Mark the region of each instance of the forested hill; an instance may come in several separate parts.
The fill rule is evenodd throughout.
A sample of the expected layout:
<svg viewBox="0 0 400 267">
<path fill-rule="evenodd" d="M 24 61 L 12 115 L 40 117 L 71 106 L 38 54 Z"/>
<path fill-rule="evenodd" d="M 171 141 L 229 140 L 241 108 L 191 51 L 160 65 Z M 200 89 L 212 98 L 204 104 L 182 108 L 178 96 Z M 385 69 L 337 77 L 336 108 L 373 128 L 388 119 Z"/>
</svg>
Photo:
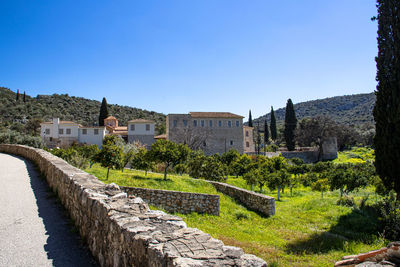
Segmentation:
<svg viewBox="0 0 400 267">
<path fill-rule="evenodd" d="M 23 100 L 23 92 L 20 92 L 19 98 L 16 102 L 16 93 L 5 87 L 0 87 L 0 120 L 3 122 L 10 122 L 23 121 L 35 118 L 45 121 L 49 121 L 54 117 L 58 117 L 63 120 L 74 121 L 87 126 L 92 126 L 98 122 L 99 112 L 101 103 L 99 101 L 86 99 L 81 97 L 70 96 L 67 94 L 40 95 L 33 97 L 26 95 L 25 102 Z M 108 108 L 109 114 L 115 116 L 119 121 L 119 125 L 127 125 L 127 121 L 138 118 L 155 120 L 158 126 L 165 125 L 165 115 L 157 112 L 144 110 L 127 106 L 122 106 L 109 103 Z"/>
<path fill-rule="evenodd" d="M 373 124 L 374 122 L 372 112 L 376 97 L 374 93 L 367 94 L 363 94 L 349 95 L 333 97 L 298 103 L 294 105 L 295 112 L 298 120 L 307 117 L 311 117 L 321 115 L 329 116 L 338 123 L 349 125 L 354 125 Z M 277 124 L 283 124 L 285 115 L 285 108 L 281 108 L 274 111 L 277 120 Z M 262 125 L 264 124 L 265 116 L 253 120 L 257 126 L 257 121 Z M 267 115 L 267 122 L 270 123 L 270 112 Z"/>
</svg>

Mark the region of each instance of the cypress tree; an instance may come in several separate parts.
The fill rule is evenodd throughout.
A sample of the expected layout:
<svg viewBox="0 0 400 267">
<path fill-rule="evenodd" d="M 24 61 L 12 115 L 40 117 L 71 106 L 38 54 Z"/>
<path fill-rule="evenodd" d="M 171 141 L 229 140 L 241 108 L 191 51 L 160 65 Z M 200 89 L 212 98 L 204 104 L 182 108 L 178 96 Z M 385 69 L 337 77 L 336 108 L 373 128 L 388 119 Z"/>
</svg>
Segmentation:
<svg viewBox="0 0 400 267">
<path fill-rule="evenodd" d="M 285 116 L 284 135 L 286 143 L 286 146 L 289 151 L 293 151 L 295 148 L 295 131 L 297 124 L 297 119 L 295 113 L 293 104 L 291 99 L 288 99 L 286 106 Z"/>
<path fill-rule="evenodd" d="M 265 148 L 267 143 L 268 145 L 269 139 L 269 132 L 267 120 L 265 117 L 264 132 L 264 146 Z"/>
<path fill-rule="evenodd" d="M 248 125 L 249 127 L 253 127 L 253 123 L 252 119 L 251 110 L 249 110 L 249 116 Z"/>
<path fill-rule="evenodd" d="M 394 189 L 397 194 L 397 200 L 400 200 L 400 101 L 400 1 L 396 0 L 377 0 L 378 17 L 372 19 L 377 19 L 378 23 L 378 55 L 376 59 L 377 67 L 377 79 L 376 101 L 373 112 L 375 123 L 376 121 L 376 134 L 374 138 L 376 160 L 375 162 L 376 170 L 387 189 Z"/>
<path fill-rule="evenodd" d="M 275 141 L 277 139 L 277 135 L 276 120 L 273 108 L 271 105 L 271 118 L 270 127 L 271 139 Z"/>
<path fill-rule="evenodd" d="M 26 101 L 26 95 L 24 90 L 23 99 L 24 104 Z"/>
<path fill-rule="evenodd" d="M 19 88 L 17 91 L 16 97 L 16 101 L 20 100 L 19 99 Z"/>
<path fill-rule="evenodd" d="M 103 98 L 100 109 L 99 120 L 99 126 L 104 126 L 104 119 L 106 119 L 109 115 L 108 111 L 107 102 L 105 97 L 103 97 Z"/>
</svg>

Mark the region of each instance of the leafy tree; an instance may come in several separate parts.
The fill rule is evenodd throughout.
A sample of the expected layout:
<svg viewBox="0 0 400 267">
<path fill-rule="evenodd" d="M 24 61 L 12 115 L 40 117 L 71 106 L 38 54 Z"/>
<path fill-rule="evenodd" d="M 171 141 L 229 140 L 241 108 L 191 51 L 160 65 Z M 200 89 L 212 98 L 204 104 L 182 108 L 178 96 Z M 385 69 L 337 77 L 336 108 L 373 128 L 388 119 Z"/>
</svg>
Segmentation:
<svg viewBox="0 0 400 267">
<path fill-rule="evenodd" d="M 151 146 L 151 148 L 148 152 L 149 154 L 149 158 L 156 162 L 162 163 L 165 165 L 164 176 L 164 180 L 168 179 L 167 178 L 167 172 L 169 168 L 170 167 L 174 165 L 172 164 L 179 162 L 181 155 L 177 144 L 168 140 L 158 140 Z"/>
<path fill-rule="evenodd" d="M 208 180 L 217 181 L 222 181 L 227 172 L 227 167 L 214 155 L 206 157 L 202 165 L 200 178 L 203 178 Z"/>
<path fill-rule="evenodd" d="M 285 117 L 285 123 L 284 134 L 286 145 L 289 151 L 293 151 L 295 148 L 295 132 L 297 125 L 297 120 L 293 104 L 291 99 L 288 99 L 286 106 Z"/>
<path fill-rule="evenodd" d="M 195 150 L 197 151 L 192 151 L 189 156 L 188 163 L 188 169 L 190 177 L 199 178 L 202 176 L 201 171 L 202 173 L 202 168 L 204 161 L 205 163 L 206 157 L 203 151 L 199 150 Z"/>
<path fill-rule="evenodd" d="M 270 178 L 268 185 L 268 187 L 272 190 L 277 189 L 278 202 L 279 200 L 280 202 L 280 192 L 283 187 L 289 183 L 289 176 L 288 172 L 284 169 L 281 170 L 273 173 L 272 173 L 269 178 Z"/>
<path fill-rule="evenodd" d="M 296 131 L 296 140 L 300 146 L 311 146 L 316 145 L 319 150 L 319 160 L 323 154 L 322 147 L 324 139 L 328 137 L 337 136 L 339 129 L 337 125 L 333 120 L 328 117 L 324 116 L 318 116 L 316 117 L 308 118 L 304 119 L 299 122 L 299 126 Z"/>
<path fill-rule="evenodd" d="M 253 122 L 251 112 L 251 110 L 249 110 L 249 116 L 248 125 L 249 127 L 253 127 Z"/>
<path fill-rule="evenodd" d="M 247 172 L 249 164 L 251 163 L 251 159 L 247 154 L 243 154 L 238 158 L 237 158 L 235 162 L 232 164 L 232 168 L 237 177 L 240 176 L 242 176 Z"/>
<path fill-rule="evenodd" d="M 265 119 L 264 128 L 264 152 L 266 152 L 266 148 L 268 143 L 269 143 L 269 132 L 267 119 Z"/>
<path fill-rule="evenodd" d="M 110 167 L 112 169 L 121 169 L 123 164 L 123 151 L 122 147 L 115 145 L 103 145 L 103 146 L 97 158 L 101 165 L 103 167 L 107 168 L 107 179 L 108 181 Z"/>
<path fill-rule="evenodd" d="M 181 163 L 176 165 L 175 164 L 174 170 L 176 173 L 182 176 L 182 174 L 186 172 L 187 168 L 186 164 Z"/>
<path fill-rule="evenodd" d="M 31 118 L 33 119 L 29 119 L 25 126 L 25 130 L 27 134 L 29 134 L 33 136 L 38 136 L 40 133 L 40 127 L 41 127 L 40 123 L 42 122 L 41 120 L 36 118 Z"/>
<path fill-rule="evenodd" d="M 293 161 L 295 158 L 293 159 L 291 159 L 291 165 L 289 165 L 287 169 L 290 174 L 289 179 L 290 192 L 291 198 L 293 195 L 293 187 L 295 187 L 300 181 L 301 176 L 308 172 L 308 169 L 305 163 L 301 164 L 302 160 L 298 161 L 294 161 L 300 164 L 294 164 Z"/>
<path fill-rule="evenodd" d="M 135 143 L 131 143 L 125 144 L 122 146 L 123 150 L 123 157 L 122 172 L 123 172 L 125 167 L 131 162 L 135 154 L 138 153 L 139 149 L 143 146 L 138 142 L 133 142 Z"/>
<path fill-rule="evenodd" d="M 277 138 L 277 128 L 275 115 L 273 107 L 271 105 L 271 112 L 270 114 L 271 118 L 270 127 L 271 139 L 275 141 Z"/>
<path fill-rule="evenodd" d="M 374 139 L 376 159 L 375 163 L 376 169 L 384 184 L 389 189 L 393 189 L 397 194 L 397 200 L 400 201 L 400 107 L 400 33 L 400 22 L 399 18 L 400 2 L 397 0 L 377 0 L 378 16 L 378 55 L 376 59 L 377 67 L 377 74 L 376 79 L 378 82 L 376 93 L 376 102 L 373 113 L 376 124 L 376 134 Z"/>
<path fill-rule="evenodd" d="M 259 168 L 253 168 L 248 172 L 243 175 L 243 178 L 246 182 L 251 187 L 251 191 L 253 191 L 254 184 L 255 186 L 261 178 L 262 178 L 261 173 Z"/>
<path fill-rule="evenodd" d="M 323 178 L 318 180 L 312 184 L 312 190 L 318 191 L 321 192 L 321 198 L 323 198 L 323 193 L 329 190 L 329 183 L 328 178 Z"/>
<path fill-rule="evenodd" d="M 144 147 L 140 147 L 138 151 L 133 157 L 131 161 L 131 166 L 135 169 L 141 170 L 145 171 L 145 176 L 147 176 L 147 172 L 152 168 L 152 164 L 150 158 L 149 160 L 148 152 Z"/>
<path fill-rule="evenodd" d="M 100 109 L 99 118 L 99 126 L 104 126 L 104 119 L 106 119 L 109 115 L 108 109 L 107 102 L 105 97 L 103 97 L 103 98 Z"/>
<path fill-rule="evenodd" d="M 122 147 L 125 145 L 125 141 L 123 140 L 121 136 L 117 135 L 106 135 L 103 140 L 102 144 L 105 145 L 114 145 Z"/>
</svg>

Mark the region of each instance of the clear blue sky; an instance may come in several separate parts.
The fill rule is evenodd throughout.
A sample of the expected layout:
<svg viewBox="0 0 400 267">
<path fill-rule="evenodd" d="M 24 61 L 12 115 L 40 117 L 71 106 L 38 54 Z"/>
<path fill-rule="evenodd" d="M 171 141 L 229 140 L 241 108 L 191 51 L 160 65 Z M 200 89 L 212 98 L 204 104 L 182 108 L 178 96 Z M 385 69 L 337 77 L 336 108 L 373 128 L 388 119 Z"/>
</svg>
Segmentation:
<svg viewBox="0 0 400 267">
<path fill-rule="evenodd" d="M 32 1 L 0 0 L 0 85 L 15 90 L 26 91 L 29 95 L 61 93 L 100 100 L 104 95 L 109 103 L 131 106 L 166 113 L 186 113 L 190 111 L 230 111 L 247 117 L 249 108 L 255 118 L 269 112 L 271 104 L 275 109 L 285 106 L 287 98 L 292 98 L 294 103 L 331 96 L 372 92 L 375 88 L 377 44 L 376 39 L 377 24 L 369 19 L 376 14 L 375 0 L 289 0 L 283 1 L 261 0 L 209 0 L 153 1 L 111 0 L 73 1 L 38 0 Z"/>
</svg>

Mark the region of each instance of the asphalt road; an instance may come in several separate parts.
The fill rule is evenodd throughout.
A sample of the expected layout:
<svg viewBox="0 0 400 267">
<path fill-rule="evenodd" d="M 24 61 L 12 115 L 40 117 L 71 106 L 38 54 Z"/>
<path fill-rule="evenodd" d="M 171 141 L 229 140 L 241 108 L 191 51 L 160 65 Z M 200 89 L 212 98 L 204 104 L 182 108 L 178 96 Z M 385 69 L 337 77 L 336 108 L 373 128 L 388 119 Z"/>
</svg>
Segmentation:
<svg viewBox="0 0 400 267">
<path fill-rule="evenodd" d="M 20 157 L 0 153 L 0 266 L 98 266 L 89 251 L 82 243 L 79 236 L 71 223 L 65 210 L 58 202 L 56 197 L 43 179 L 39 176 L 32 163 Z"/>
</svg>

